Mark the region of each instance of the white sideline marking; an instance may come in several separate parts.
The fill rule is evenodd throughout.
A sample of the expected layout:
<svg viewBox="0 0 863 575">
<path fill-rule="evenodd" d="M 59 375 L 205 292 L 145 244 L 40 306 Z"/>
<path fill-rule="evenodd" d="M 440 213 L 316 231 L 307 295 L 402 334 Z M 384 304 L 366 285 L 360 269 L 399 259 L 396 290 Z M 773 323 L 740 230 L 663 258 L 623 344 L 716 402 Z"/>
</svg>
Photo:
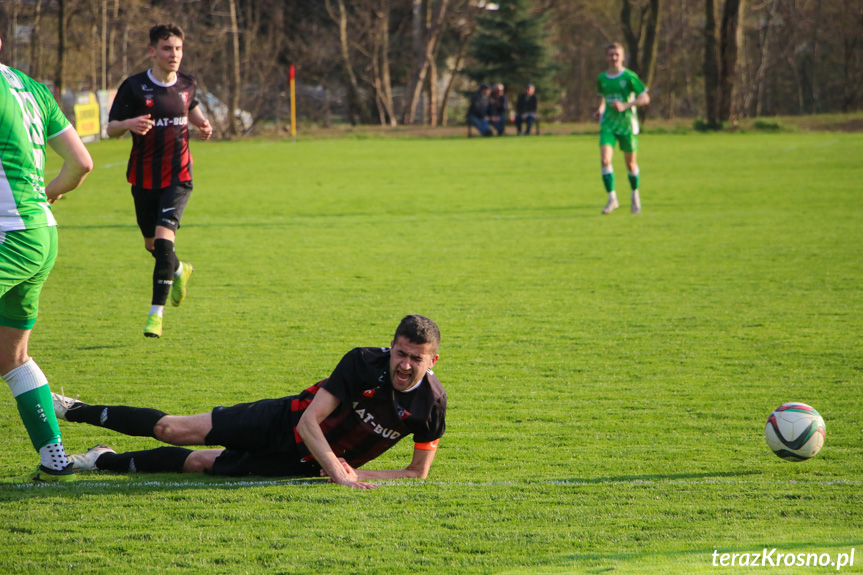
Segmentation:
<svg viewBox="0 0 863 575">
<path fill-rule="evenodd" d="M 587 486 L 609 484 L 636 485 L 658 485 L 662 484 L 677 485 L 744 484 L 774 483 L 784 485 L 811 484 L 828 486 L 839 485 L 862 485 L 863 480 L 828 480 L 809 482 L 802 482 L 797 480 L 753 481 L 729 478 L 723 479 L 689 480 L 684 479 L 656 480 L 637 479 L 633 480 L 610 480 L 600 481 L 578 480 L 514 481 L 461 482 L 433 481 L 418 481 L 402 482 L 391 480 L 371 481 L 377 485 L 395 487 L 437 486 L 442 487 L 524 487 L 548 485 L 559 486 Z M 116 482 L 98 481 L 81 481 L 68 484 L 72 486 L 115 488 L 172 487 L 182 487 L 202 488 L 296 486 L 316 486 L 327 485 L 323 480 L 304 479 L 280 480 L 204 482 L 196 481 L 185 482 L 179 481 L 120 481 Z M 31 484 L 23 483 L 9 485 L 15 487 L 52 487 L 56 484 Z"/>
</svg>

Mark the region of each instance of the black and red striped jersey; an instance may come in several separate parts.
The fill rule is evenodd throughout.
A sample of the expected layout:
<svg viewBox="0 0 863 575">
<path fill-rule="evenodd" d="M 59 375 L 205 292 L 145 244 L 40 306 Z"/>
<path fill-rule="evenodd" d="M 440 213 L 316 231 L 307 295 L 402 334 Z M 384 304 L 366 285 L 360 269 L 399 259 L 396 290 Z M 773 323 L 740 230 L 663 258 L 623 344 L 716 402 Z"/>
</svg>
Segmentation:
<svg viewBox="0 0 863 575">
<path fill-rule="evenodd" d="M 178 72 L 174 84 L 166 85 L 159 82 L 147 71 L 129 77 L 120 85 L 109 114 L 109 121 L 120 121 L 149 114 L 155 125 L 143 136 L 132 133 L 133 143 L 127 170 L 127 180 L 131 185 L 151 190 L 164 188 L 192 180 L 192 158 L 189 147 L 188 113 L 198 105 L 196 98 L 197 81 L 191 76 Z"/>
<path fill-rule="evenodd" d="M 340 400 L 341 405 L 321 423 L 321 428 L 334 453 L 356 468 L 379 456 L 407 435 L 412 433 L 415 444 L 425 444 L 438 440 L 445 432 L 446 393 L 437 377 L 429 369 L 419 386 L 407 392 L 396 391 L 391 384 L 389 370 L 390 348 L 354 348 L 344 356 L 329 378 L 310 387 L 291 400 L 291 416 L 297 445 L 304 460 L 312 459 L 296 428 L 302 415 L 320 388 L 325 389 Z"/>
</svg>

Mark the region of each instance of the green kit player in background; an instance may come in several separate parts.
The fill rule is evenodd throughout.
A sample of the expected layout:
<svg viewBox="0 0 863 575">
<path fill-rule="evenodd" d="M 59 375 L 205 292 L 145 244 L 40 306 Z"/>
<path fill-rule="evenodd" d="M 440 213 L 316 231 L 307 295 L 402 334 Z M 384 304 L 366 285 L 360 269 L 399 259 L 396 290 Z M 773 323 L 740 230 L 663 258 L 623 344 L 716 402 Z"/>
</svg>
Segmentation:
<svg viewBox="0 0 863 575">
<path fill-rule="evenodd" d="M 605 56 L 610 68 L 598 76 L 598 93 L 602 98 L 595 116 L 600 118 L 600 142 L 602 178 L 608 195 L 608 201 L 601 213 L 608 214 L 618 208 L 619 204 L 616 196 L 612 160 L 615 143 L 619 143 L 625 157 L 632 194 L 631 213 L 638 214 L 641 210 L 639 191 L 639 170 L 636 159 L 639 129 L 636 106 L 647 106 L 650 101 L 646 87 L 637 75 L 623 66 L 625 52 L 621 43 L 612 43 L 607 48 Z"/>
<path fill-rule="evenodd" d="M 79 187 L 94 165 L 86 148 L 61 111 L 46 87 L 18 71 L 0 64 L 0 373 L 15 397 L 20 415 L 34 447 L 40 454 L 41 462 L 34 471 L 5 482 L 52 482 L 73 480 L 75 476 L 66 456 L 53 408 L 51 393 L 46 377 L 28 353 L 29 336 L 37 316 L 40 291 L 54 264 L 58 250 L 56 224 L 50 205 L 63 194 Z M 46 185 L 44 179 L 47 143 L 62 157 L 63 164 L 58 176 Z"/>
</svg>

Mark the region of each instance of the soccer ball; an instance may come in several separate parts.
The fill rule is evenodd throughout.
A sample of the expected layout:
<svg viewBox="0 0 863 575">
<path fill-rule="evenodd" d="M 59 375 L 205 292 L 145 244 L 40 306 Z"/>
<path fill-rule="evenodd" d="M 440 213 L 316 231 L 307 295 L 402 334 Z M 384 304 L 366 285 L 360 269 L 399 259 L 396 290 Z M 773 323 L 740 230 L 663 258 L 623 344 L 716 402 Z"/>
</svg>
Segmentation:
<svg viewBox="0 0 863 575">
<path fill-rule="evenodd" d="M 801 403 L 786 403 L 775 409 L 768 418 L 765 430 L 765 437 L 768 445 L 777 456 L 788 461 L 803 461 L 813 457 L 822 449 L 826 435 L 826 428 L 823 419 L 815 409 L 808 405 Z"/>
</svg>

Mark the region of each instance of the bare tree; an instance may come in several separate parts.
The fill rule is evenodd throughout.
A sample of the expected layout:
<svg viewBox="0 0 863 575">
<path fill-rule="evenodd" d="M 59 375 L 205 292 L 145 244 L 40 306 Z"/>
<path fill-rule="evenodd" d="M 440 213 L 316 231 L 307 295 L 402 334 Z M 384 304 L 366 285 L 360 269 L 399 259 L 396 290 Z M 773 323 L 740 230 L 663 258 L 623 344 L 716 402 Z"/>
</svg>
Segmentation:
<svg viewBox="0 0 863 575">
<path fill-rule="evenodd" d="M 67 48 L 66 44 L 67 40 L 67 0 L 58 0 L 58 33 L 57 56 L 57 65 L 55 71 L 54 81 L 55 97 L 59 102 L 65 86 L 66 77 L 65 76 L 66 52 Z"/>
<path fill-rule="evenodd" d="M 230 19 L 231 55 L 231 80 L 229 83 L 229 105 L 227 122 L 228 122 L 229 133 L 233 136 L 237 136 L 239 132 L 238 125 L 238 121 L 233 112 L 239 108 L 239 94 L 241 83 L 241 77 L 239 37 L 240 33 L 238 24 L 236 2 L 235 0 L 228 0 Z"/>
<path fill-rule="evenodd" d="M 412 124 L 416 116 L 416 110 L 428 71 L 443 29 L 444 20 L 449 0 L 438 0 L 437 9 L 431 19 L 431 23 L 426 35 L 421 53 L 417 54 L 414 64 L 414 73 L 411 78 L 408 90 L 409 99 L 405 108 L 403 124 Z"/>
<path fill-rule="evenodd" d="M 643 1 L 633 4 L 633 0 L 622 0 L 621 14 L 620 18 L 622 31 L 627 44 L 627 49 L 629 57 L 628 67 L 640 77 L 648 86 L 652 85 L 655 66 L 655 57 L 657 51 L 661 18 L 661 0 L 651 0 Z M 633 8 L 637 13 L 637 18 L 633 17 Z"/>
<path fill-rule="evenodd" d="M 721 26 L 719 30 L 719 48 L 717 52 L 717 36 L 714 0 L 705 0 L 705 13 L 704 46 L 705 56 L 704 65 L 706 112 L 707 126 L 712 129 L 720 129 L 723 122 L 730 121 L 732 114 L 732 101 L 739 43 L 739 25 L 742 0 L 725 0 L 722 10 Z"/>
<path fill-rule="evenodd" d="M 348 35 L 348 28 L 347 13 L 344 0 L 336 0 L 338 9 L 337 13 L 332 9 L 331 0 L 326 0 L 326 7 L 332 19 L 338 24 L 339 32 L 339 43 L 341 50 L 342 62 L 346 79 L 346 86 L 348 94 L 348 106 L 350 121 L 353 125 L 364 122 L 368 115 L 367 109 L 360 93 L 359 84 L 353 66 Z"/>
</svg>

